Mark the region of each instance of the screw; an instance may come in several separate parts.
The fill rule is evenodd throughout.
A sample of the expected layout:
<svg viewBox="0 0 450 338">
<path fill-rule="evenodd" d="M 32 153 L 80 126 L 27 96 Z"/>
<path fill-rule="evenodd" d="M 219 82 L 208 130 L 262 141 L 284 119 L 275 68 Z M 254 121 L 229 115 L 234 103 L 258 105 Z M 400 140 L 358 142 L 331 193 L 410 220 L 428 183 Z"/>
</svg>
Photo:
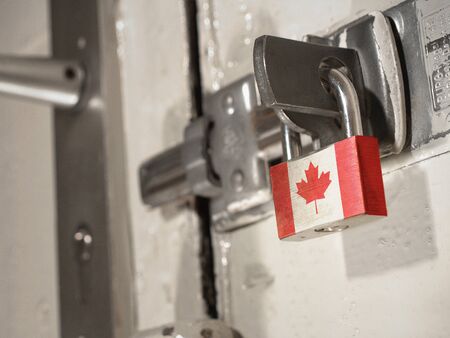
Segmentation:
<svg viewBox="0 0 450 338">
<path fill-rule="evenodd" d="M 78 259 L 82 262 L 87 262 L 91 259 L 92 255 L 93 237 L 86 225 L 82 224 L 78 226 L 78 227 L 73 236 L 77 253 Z"/>
<path fill-rule="evenodd" d="M 235 111 L 234 105 L 234 100 L 232 96 L 231 95 L 227 95 L 224 100 L 223 105 L 228 115 L 233 115 Z"/>
</svg>

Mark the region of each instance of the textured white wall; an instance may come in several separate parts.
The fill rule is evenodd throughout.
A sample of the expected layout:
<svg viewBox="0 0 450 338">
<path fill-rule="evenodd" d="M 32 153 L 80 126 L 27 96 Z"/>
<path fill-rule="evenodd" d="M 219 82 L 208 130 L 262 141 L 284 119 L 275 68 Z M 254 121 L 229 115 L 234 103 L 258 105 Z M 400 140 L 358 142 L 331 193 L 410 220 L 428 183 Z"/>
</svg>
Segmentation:
<svg viewBox="0 0 450 338">
<path fill-rule="evenodd" d="M 0 276 L 0 337 L 35 337 L 50 338 L 58 336 L 57 274 L 56 265 L 54 173 L 52 116 L 50 108 L 0 97 Z M 0 54 L 47 55 L 49 51 L 48 8 L 47 1 L 3 0 L 0 4 Z"/>
</svg>

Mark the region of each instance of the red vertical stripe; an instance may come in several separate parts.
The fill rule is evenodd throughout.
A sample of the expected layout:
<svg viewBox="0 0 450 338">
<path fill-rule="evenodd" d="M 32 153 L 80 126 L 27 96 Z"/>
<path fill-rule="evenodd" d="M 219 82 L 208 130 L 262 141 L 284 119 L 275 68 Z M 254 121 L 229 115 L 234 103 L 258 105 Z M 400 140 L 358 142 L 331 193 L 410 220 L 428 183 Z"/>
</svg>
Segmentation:
<svg viewBox="0 0 450 338">
<path fill-rule="evenodd" d="M 280 239 L 287 237 L 295 233 L 295 228 L 293 216 L 292 204 L 290 192 L 290 188 L 287 162 L 284 162 L 270 168 L 270 173 L 272 185 L 273 198 L 276 216 L 278 235 Z"/>
<path fill-rule="evenodd" d="M 357 137 L 350 137 L 352 138 L 345 139 L 335 144 L 335 151 L 338 175 L 341 195 L 342 206 L 344 218 L 354 216 L 365 212 L 364 196 L 362 188 L 362 184 L 359 165 L 357 142 Z"/>
<path fill-rule="evenodd" d="M 387 216 L 387 212 L 384 188 L 381 165 L 378 142 L 376 138 L 372 137 L 358 137 L 358 142 L 357 142 L 361 176 L 366 212 L 367 214 L 374 215 Z"/>
</svg>

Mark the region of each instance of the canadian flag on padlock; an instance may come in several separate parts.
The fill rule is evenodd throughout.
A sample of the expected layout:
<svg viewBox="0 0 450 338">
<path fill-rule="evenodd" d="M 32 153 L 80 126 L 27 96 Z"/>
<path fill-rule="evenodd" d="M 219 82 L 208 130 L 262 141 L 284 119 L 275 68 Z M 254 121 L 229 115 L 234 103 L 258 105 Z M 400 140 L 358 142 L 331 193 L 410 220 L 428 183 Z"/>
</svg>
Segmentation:
<svg viewBox="0 0 450 338">
<path fill-rule="evenodd" d="M 339 231 L 348 227 L 365 221 L 364 217 L 377 216 L 386 216 L 387 212 L 379 153 L 378 142 L 375 137 L 365 136 L 353 136 L 306 157 L 284 162 L 272 167 L 270 171 L 279 238 L 301 240 L 316 237 L 329 232 Z"/>
</svg>

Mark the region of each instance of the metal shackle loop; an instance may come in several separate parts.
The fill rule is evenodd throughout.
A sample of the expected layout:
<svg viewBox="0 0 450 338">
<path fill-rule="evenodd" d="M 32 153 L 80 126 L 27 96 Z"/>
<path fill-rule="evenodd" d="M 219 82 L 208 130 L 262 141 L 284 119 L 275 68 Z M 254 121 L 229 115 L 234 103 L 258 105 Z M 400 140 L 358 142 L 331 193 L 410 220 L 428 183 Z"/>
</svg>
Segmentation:
<svg viewBox="0 0 450 338">
<path fill-rule="evenodd" d="M 334 68 L 322 68 L 320 70 L 321 74 L 329 87 L 330 92 L 336 99 L 339 111 L 341 113 L 342 125 L 345 131 L 345 134 L 347 138 L 352 136 L 363 135 L 363 131 L 360 108 L 357 92 L 351 80 L 342 70 Z"/>
</svg>

